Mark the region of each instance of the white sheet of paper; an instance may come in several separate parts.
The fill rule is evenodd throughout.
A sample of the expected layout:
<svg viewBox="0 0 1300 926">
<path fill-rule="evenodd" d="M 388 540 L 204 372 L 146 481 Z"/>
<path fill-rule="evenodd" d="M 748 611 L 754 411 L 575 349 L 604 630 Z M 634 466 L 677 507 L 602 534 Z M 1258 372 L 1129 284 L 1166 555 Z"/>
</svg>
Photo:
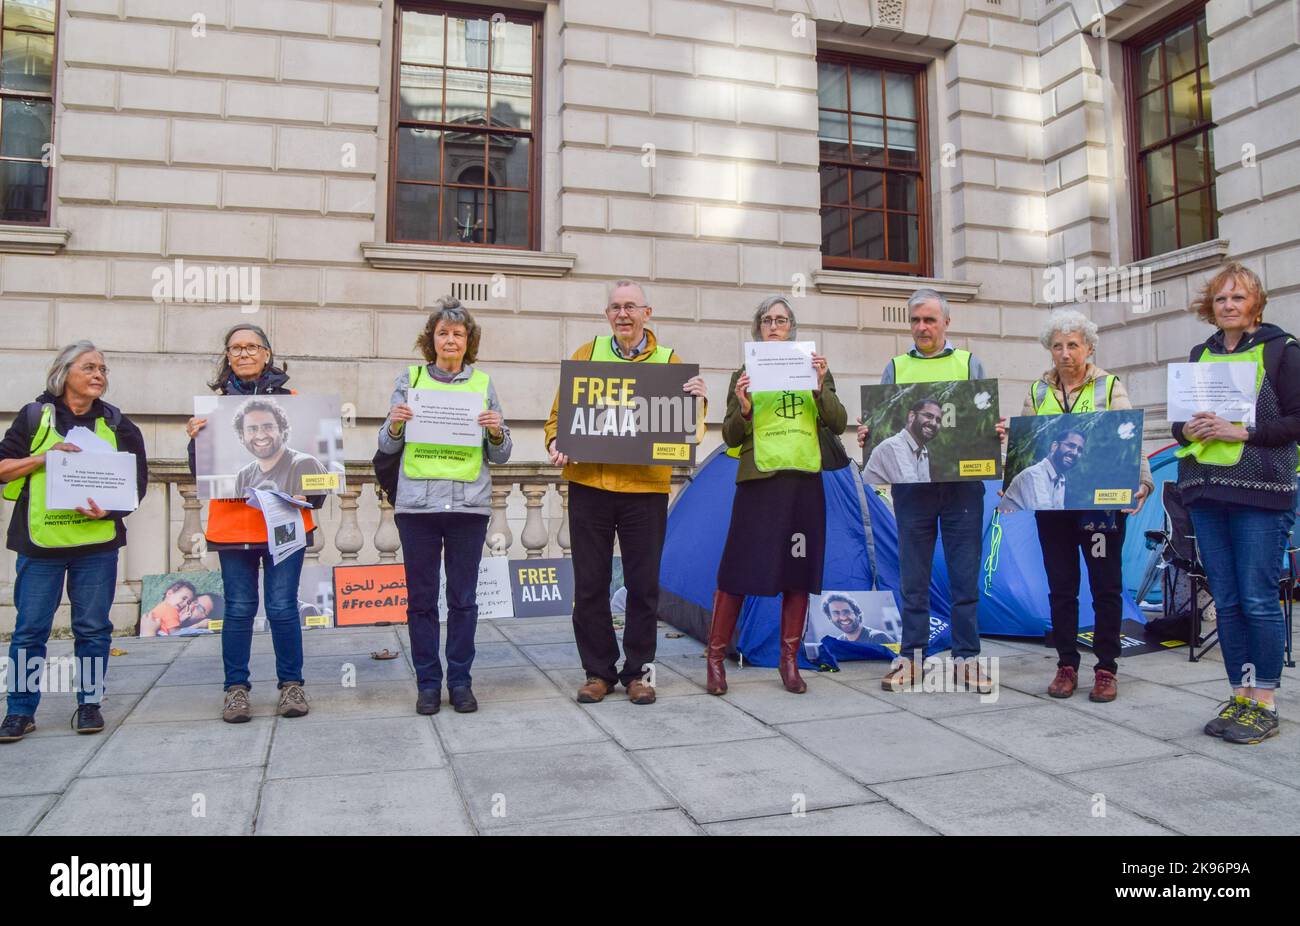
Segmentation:
<svg viewBox="0 0 1300 926">
<path fill-rule="evenodd" d="M 815 349 L 815 342 L 774 341 L 770 342 L 745 342 L 745 368 L 750 377 L 750 392 L 815 390 L 817 386 L 817 378 L 812 363 L 812 355 Z"/>
<path fill-rule="evenodd" d="M 261 511 L 261 501 L 258 495 L 269 495 L 288 505 L 303 509 L 311 507 L 311 502 L 295 498 L 288 493 L 277 490 L 269 490 L 248 488 L 246 502 L 251 506 Z"/>
<path fill-rule="evenodd" d="M 1256 364 L 1244 362 L 1214 362 L 1210 363 L 1172 363 L 1167 368 L 1167 420 L 1172 421 L 1188 421 L 1196 412 L 1211 412 L 1228 421 L 1254 425 L 1257 394 L 1256 383 Z"/>
<path fill-rule="evenodd" d="M 63 442 L 69 443 L 80 448 L 82 452 L 95 453 L 117 453 L 116 448 L 93 431 L 83 426 L 75 426 L 63 437 Z"/>
<path fill-rule="evenodd" d="M 287 502 L 277 496 L 281 493 L 253 489 L 257 503 L 254 507 L 260 508 L 266 521 L 268 546 L 274 565 L 278 565 L 285 558 L 306 547 L 306 537 L 305 522 L 297 502 Z"/>
<path fill-rule="evenodd" d="M 480 561 L 476 590 L 478 614 L 479 619 L 513 618 L 513 596 L 509 574 L 509 560 L 505 557 L 483 556 Z M 448 612 L 446 589 L 446 570 L 440 570 L 439 602 L 438 607 L 441 621 L 446 623 Z"/>
<path fill-rule="evenodd" d="M 46 507 L 50 510 L 73 510 L 79 507 L 87 507 L 87 498 L 93 499 L 100 508 L 107 511 L 134 511 L 138 506 L 136 457 L 130 453 L 73 453 L 51 450 L 46 453 Z"/>
<path fill-rule="evenodd" d="M 477 423 L 477 418 L 484 410 L 483 393 L 445 390 L 409 390 L 407 403 L 415 415 L 406 425 L 405 439 L 412 442 L 454 446 L 478 446 L 483 441 L 483 427 Z"/>
</svg>

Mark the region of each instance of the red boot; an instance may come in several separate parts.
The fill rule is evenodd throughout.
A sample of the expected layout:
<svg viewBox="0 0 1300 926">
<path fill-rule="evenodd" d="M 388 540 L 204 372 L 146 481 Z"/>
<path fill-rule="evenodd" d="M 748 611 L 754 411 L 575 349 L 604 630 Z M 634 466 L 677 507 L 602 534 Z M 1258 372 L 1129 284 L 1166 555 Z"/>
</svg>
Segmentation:
<svg viewBox="0 0 1300 926">
<path fill-rule="evenodd" d="M 715 592 L 709 637 L 706 650 L 707 662 L 707 672 L 706 689 L 711 694 L 720 695 L 726 693 L 727 689 L 724 662 L 743 602 L 743 596 L 718 590 Z"/>
<path fill-rule="evenodd" d="M 785 688 L 792 693 L 804 693 L 807 689 L 798 672 L 798 656 L 803 637 L 809 596 L 808 592 L 797 592 L 787 591 L 782 594 L 779 672 Z"/>
</svg>

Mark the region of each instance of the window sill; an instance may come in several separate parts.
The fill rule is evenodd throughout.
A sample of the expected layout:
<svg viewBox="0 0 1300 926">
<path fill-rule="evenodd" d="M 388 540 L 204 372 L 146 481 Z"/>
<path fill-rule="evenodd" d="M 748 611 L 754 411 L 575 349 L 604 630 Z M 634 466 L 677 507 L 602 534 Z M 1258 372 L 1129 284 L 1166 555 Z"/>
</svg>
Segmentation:
<svg viewBox="0 0 1300 926">
<path fill-rule="evenodd" d="M 949 302 L 966 302 L 975 298 L 979 290 L 979 283 L 934 278 L 833 270 L 817 270 L 812 275 L 812 282 L 819 292 L 827 293 L 894 298 L 909 298 L 915 290 L 921 288 L 931 288 L 942 294 Z"/>
<path fill-rule="evenodd" d="M 0 253 L 55 254 L 63 250 L 71 235 L 68 229 L 45 226 L 13 225 L 0 225 Z"/>
<path fill-rule="evenodd" d="M 1217 266 L 1225 260 L 1229 251 L 1229 240 L 1219 238 L 1193 245 L 1152 257 L 1132 262 L 1126 269 L 1150 270 L 1153 282 L 1202 270 Z"/>
<path fill-rule="evenodd" d="M 500 272 L 526 276 L 555 277 L 564 276 L 572 270 L 576 262 L 576 254 L 530 251 L 502 248 L 409 244 L 365 243 L 361 246 L 365 259 L 373 267 L 383 269 L 409 269 L 450 273 L 488 274 Z"/>
</svg>

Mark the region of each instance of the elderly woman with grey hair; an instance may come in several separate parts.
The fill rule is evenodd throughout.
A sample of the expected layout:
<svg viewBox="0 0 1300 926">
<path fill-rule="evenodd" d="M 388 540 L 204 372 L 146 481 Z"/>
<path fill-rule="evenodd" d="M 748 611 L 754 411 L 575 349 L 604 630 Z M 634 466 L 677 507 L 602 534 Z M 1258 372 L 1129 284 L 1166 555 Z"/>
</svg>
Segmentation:
<svg viewBox="0 0 1300 926">
<path fill-rule="evenodd" d="M 383 480 L 394 504 L 406 571 L 408 625 L 417 680 L 417 714 L 436 714 L 440 708 L 443 670 L 439 655 L 439 575 L 445 554 L 447 611 L 447 681 L 450 702 L 457 713 L 477 710 L 471 675 L 478 610 L 476 594 L 478 574 L 489 520 L 492 482 L 488 463 L 508 463 L 513 445 L 494 386 L 486 372 L 475 366 L 482 330 L 459 300 L 446 296 L 437 303 L 416 343 L 426 363 L 411 365 L 395 382 L 390 411 L 378 435 L 380 459 L 400 457 L 395 483 L 386 476 Z M 478 393 L 482 403 L 476 422 L 482 429 L 481 441 L 475 446 L 440 445 L 406 440 L 406 426 L 413 418 L 409 392 Z"/>
<path fill-rule="evenodd" d="M 1047 691 L 1052 697 L 1069 698 L 1077 687 L 1080 656 L 1077 644 L 1081 551 L 1087 567 L 1095 617 L 1093 651 L 1097 659 L 1090 701 L 1109 702 L 1117 697 L 1117 659 L 1119 655 L 1123 589 L 1122 560 L 1126 516 L 1139 511 L 1154 485 L 1146 458 L 1142 458 L 1140 484 L 1133 508 L 1115 513 L 1109 520 L 1097 512 L 1038 510 L 1035 514 L 1044 564 L 1048 580 L 1053 642 L 1058 652 L 1058 670 Z M 1120 379 L 1090 362 L 1098 344 L 1097 325 L 1077 310 L 1054 310 L 1043 326 L 1040 341 L 1052 356 L 1053 366 L 1031 385 L 1022 410 L 1023 416 L 1070 413 L 1075 414 L 1133 408 Z M 1002 507 L 1008 511 L 1024 506 L 1017 503 L 1017 479 L 1009 488 Z M 1104 546 L 1094 541 L 1100 527 L 1108 536 Z M 1052 481 L 1064 480 L 1064 474 L 1052 471 L 1047 474 Z"/>
<path fill-rule="evenodd" d="M 46 454 L 50 451 L 78 452 L 85 449 L 66 439 L 72 428 L 86 428 L 120 452 L 135 454 L 137 495 L 143 497 L 148 485 L 148 466 L 142 433 L 119 409 L 102 400 L 108 386 L 108 368 L 103 354 L 91 342 L 82 340 L 62 348 L 49 368 L 44 392 L 20 410 L 0 443 L 0 481 L 6 482 L 4 497 L 15 503 L 8 529 L 7 546 L 17 554 L 14 600 L 18 616 L 9 649 L 8 696 L 6 715 L 0 725 L 0 742 L 15 742 L 35 729 L 34 718 L 42 693 L 21 683 L 40 676 L 52 623 L 66 583 L 77 664 L 77 708 L 70 725 L 80 734 L 98 733 L 105 726 L 101 711 L 112 629 L 110 613 L 116 587 L 119 550 L 126 544 L 125 513 L 104 511 L 91 497 L 74 510 L 51 510 L 46 508 Z"/>
<path fill-rule="evenodd" d="M 825 427 L 835 436 L 846 430 L 847 412 L 839 399 L 825 357 L 812 354 L 819 387 L 809 392 L 750 392 L 750 377 L 743 367 L 732 374 L 722 436 L 739 461 L 729 531 L 719 567 L 707 651 L 707 691 L 719 695 L 727 692 L 724 661 L 746 595 L 782 596 L 779 671 L 785 689 L 797 694 L 807 690 L 798 673 L 797 661 L 810 594 L 820 594 L 825 546 L 825 499 L 821 473 L 823 463 L 819 429 Z M 756 341 L 788 341 L 796 338 L 798 324 L 785 296 L 764 298 L 754 314 L 752 334 Z"/>
</svg>

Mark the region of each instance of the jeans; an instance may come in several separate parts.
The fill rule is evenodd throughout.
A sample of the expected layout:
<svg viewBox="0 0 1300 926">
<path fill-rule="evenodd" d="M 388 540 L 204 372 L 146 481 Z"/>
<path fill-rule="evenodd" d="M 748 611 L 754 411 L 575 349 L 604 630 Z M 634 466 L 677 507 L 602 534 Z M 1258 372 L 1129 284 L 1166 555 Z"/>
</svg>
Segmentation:
<svg viewBox="0 0 1300 926">
<path fill-rule="evenodd" d="M 1081 529 L 1080 522 L 1081 511 L 1036 511 L 1035 515 L 1044 565 L 1048 580 L 1053 643 L 1058 653 L 1058 666 L 1078 670 L 1081 661 L 1078 644 L 1080 568 L 1079 557 L 1081 548 L 1085 560 L 1093 603 L 1094 617 L 1093 652 L 1097 660 L 1096 669 L 1116 673 L 1121 646 L 1123 580 L 1121 551 L 1124 543 L 1126 516 L 1122 512 L 1117 516 L 1118 530 L 1103 533 L 1104 543 L 1097 539 L 1099 532 Z"/>
<path fill-rule="evenodd" d="M 239 685 L 250 689 L 249 663 L 254 620 L 258 607 L 258 570 L 262 567 L 264 601 L 275 653 L 278 687 L 303 683 L 303 647 L 298 592 L 306 552 L 302 549 L 274 566 L 270 552 L 263 550 L 220 550 L 219 555 L 225 598 L 225 614 L 221 637 L 226 690 Z"/>
<path fill-rule="evenodd" d="M 439 655 L 439 600 L 440 570 L 445 554 L 447 609 L 447 634 L 446 651 L 448 688 L 472 686 L 471 668 L 475 655 L 474 641 L 478 615 L 477 582 L 489 518 L 485 515 L 451 512 L 447 513 L 398 513 L 395 518 L 403 552 L 408 594 L 407 614 L 412 656 L 419 690 L 441 691 L 443 671 Z"/>
<path fill-rule="evenodd" d="M 1280 684 L 1285 638 L 1285 622 L 1279 599 L 1279 584 L 1284 553 L 1296 513 L 1205 501 L 1189 506 L 1201 560 L 1216 607 L 1218 632 L 1225 668 L 1232 688 L 1276 689 Z"/>
<path fill-rule="evenodd" d="M 54 558 L 17 556 L 14 599 L 18 617 L 9 649 L 7 713 L 34 716 L 41 697 L 39 674 L 47 653 L 47 643 L 66 580 L 76 661 L 76 692 L 78 704 L 98 704 L 102 700 L 112 635 L 110 612 L 115 593 L 119 550 Z"/>
<path fill-rule="evenodd" d="M 950 589 L 952 656 L 971 659 L 980 653 L 977 615 L 982 548 L 984 489 L 980 481 L 965 482 L 895 485 L 892 489 L 898 532 L 903 631 L 900 652 L 907 657 L 917 649 L 927 650 L 930 633 L 930 602 L 929 590 L 936 539 L 941 531 Z"/>
<path fill-rule="evenodd" d="M 644 675 L 646 665 L 654 662 L 657 640 L 657 612 L 661 556 L 666 530 L 668 494 L 664 493 L 624 493 L 570 483 L 570 532 L 575 584 L 573 621 L 577 646 L 584 669 L 588 677 L 599 677 L 611 685 L 620 680 L 625 686 Z M 627 599 L 623 644 L 624 662 L 621 672 L 616 668 L 619 652 L 610 606 L 613 549 L 616 534 L 621 552 Z"/>
</svg>

